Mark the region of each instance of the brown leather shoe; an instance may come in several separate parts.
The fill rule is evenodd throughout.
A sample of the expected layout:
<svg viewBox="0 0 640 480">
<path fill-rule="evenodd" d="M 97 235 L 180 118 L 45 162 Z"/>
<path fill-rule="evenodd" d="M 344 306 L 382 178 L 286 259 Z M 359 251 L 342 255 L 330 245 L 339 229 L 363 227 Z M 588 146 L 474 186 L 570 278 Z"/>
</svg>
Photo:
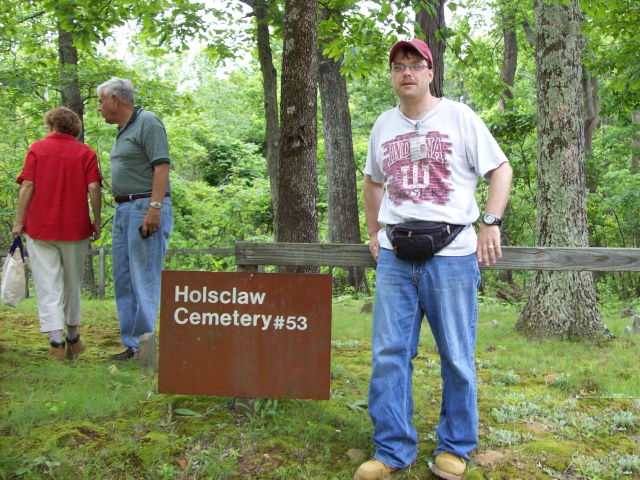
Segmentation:
<svg viewBox="0 0 640 480">
<path fill-rule="evenodd" d="M 362 464 L 354 474 L 354 480 L 382 480 L 388 478 L 399 470 L 388 466 L 382 462 L 376 459 L 372 459 Z"/>
<path fill-rule="evenodd" d="M 63 343 L 61 344 L 55 345 L 51 344 L 51 347 L 49 353 L 49 358 L 56 361 L 60 362 L 64 362 L 65 358 L 65 344 Z"/>
<path fill-rule="evenodd" d="M 85 343 L 81 340 L 79 334 L 74 341 L 67 338 L 66 345 L 66 352 L 65 350 L 67 360 L 74 360 L 78 358 L 80 354 L 82 354 L 86 349 Z"/>
<path fill-rule="evenodd" d="M 445 480 L 461 480 L 462 477 L 466 469 L 466 461 L 462 458 L 448 452 L 441 452 L 436 458 L 434 464 L 430 465 L 430 470 L 437 476 Z"/>
<path fill-rule="evenodd" d="M 136 352 L 132 349 L 128 347 L 126 350 L 120 353 L 112 355 L 109 356 L 110 359 L 115 360 L 121 361 L 124 360 L 137 359 L 137 352 Z"/>
</svg>

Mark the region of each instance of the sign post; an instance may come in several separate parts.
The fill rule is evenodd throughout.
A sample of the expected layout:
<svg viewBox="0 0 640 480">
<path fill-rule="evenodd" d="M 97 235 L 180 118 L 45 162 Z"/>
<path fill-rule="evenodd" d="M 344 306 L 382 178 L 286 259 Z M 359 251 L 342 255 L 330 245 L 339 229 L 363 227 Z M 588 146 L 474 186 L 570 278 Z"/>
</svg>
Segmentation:
<svg viewBox="0 0 640 480">
<path fill-rule="evenodd" d="M 237 272 L 163 271 L 160 316 L 160 344 L 158 389 L 160 393 L 170 393 L 255 398 L 285 398 L 330 399 L 331 302 L 331 275 Z"/>
</svg>

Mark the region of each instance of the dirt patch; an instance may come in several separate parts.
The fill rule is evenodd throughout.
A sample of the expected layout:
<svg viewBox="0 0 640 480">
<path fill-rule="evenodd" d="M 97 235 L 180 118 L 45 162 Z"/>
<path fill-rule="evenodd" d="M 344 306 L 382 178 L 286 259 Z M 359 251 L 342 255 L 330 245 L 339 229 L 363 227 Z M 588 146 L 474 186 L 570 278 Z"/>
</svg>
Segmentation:
<svg viewBox="0 0 640 480">
<path fill-rule="evenodd" d="M 484 468 L 490 467 L 497 463 L 505 460 L 508 458 L 506 452 L 501 451 L 497 450 L 488 450 L 484 452 L 479 454 L 478 454 L 473 457 L 474 462 L 478 465 Z"/>
<path fill-rule="evenodd" d="M 529 423 L 525 423 L 524 426 L 527 429 L 535 433 L 541 433 L 546 432 L 550 430 L 550 426 L 537 422 L 533 422 Z"/>
</svg>

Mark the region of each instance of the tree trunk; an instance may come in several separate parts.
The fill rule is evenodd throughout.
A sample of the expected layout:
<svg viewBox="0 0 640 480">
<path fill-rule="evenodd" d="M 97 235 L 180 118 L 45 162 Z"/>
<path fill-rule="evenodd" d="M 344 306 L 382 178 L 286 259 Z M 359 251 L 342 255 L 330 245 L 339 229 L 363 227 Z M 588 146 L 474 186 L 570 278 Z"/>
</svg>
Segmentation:
<svg viewBox="0 0 640 480">
<path fill-rule="evenodd" d="M 318 191 L 317 176 L 317 100 L 317 0 L 285 0 L 285 11 L 283 31 L 283 52 L 281 86 L 281 104 L 280 108 L 281 122 L 280 157 L 278 172 L 278 211 L 277 242 L 290 242 L 313 243 L 318 241 L 317 200 Z M 291 267 L 284 270 L 302 272 L 318 272 L 317 267 Z"/>
<path fill-rule="evenodd" d="M 584 160 L 583 102 L 582 98 L 578 0 L 535 0 L 537 46 L 538 154 L 537 243 L 541 246 L 555 246 L 588 247 Z M 538 271 L 534 275 L 528 300 L 515 328 L 530 336 L 568 337 L 573 338 L 606 336 L 608 332 L 597 309 L 595 286 L 591 272 L 570 272 Z"/>
<path fill-rule="evenodd" d="M 592 155 L 592 139 L 597 125 L 598 115 L 600 110 L 599 95 L 599 81 L 597 76 L 590 77 L 587 72 L 583 71 L 582 84 L 585 108 L 584 125 L 585 151 L 588 160 Z"/>
<path fill-rule="evenodd" d="M 80 92 L 78 73 L 78 53 L 76 48 L 73 43 L 72 33 L 65 30 L 58 25 L 58 41 L 60 65 L 61 92 L 63 105 L 74 111 L 83 122 L 84 104 Z M 88 254 L 85 260 L 82 290 L 89 293 L 94 299 L 98 294 L 92 257 Z M 84 125 L 79 136 L 79 141 L 84 142 Z"/>
<path fill-rule="evenodd" d="M 444 63 L 445 43 L 441 38 L 439 34 L 441 30 L 445 28 L 446 24 L 444 13 L 444 5 L 446 0 L 429 0 L 426 2 L 426 9 L 419 9 L 416 15 L 416 21 L 425 36 L 426 42 L 432 54 L 434 62 L 434 74 L 433 81 L 430 87 L 432 95 L 439 97 L 444 96 Z"/>
<path fill-rule="evenodd" d="M 266 157 L 271 189 L 271 199 L 273 218 L 274 238 L 277 238 L 278 214 L 277 206 L 278 190 L 278 173 L 280 132 L 277 91 L 278 85 L 277 71 L 273 63 L 272 51 L 270 45 L 269 22 L 267 4 L 267 0 L 242 0 L 252 8 L 256 19 L 256 39 L 259 61 L 263 79 L 263 90 L 265 115 Z"/>
<path fill-rule="evenodd" d="M 83 120 L 84 105 L 81 97 L 78 76 L 78 53 L 76 48 L 73 44 L 73 40 L 72 33 L 65 30 L 59 26 L 58 31 L 59 36 L 58 40 L 60 64 L 61 89 L 62 101 L 63 105 L 72 110 Z M 84 127 L 78 140 L 84 142 Z"/>
<path fill-rule="evenodd" d="M 631 115 L 631 119 L 635 127 L 635 130 L 632 136 L 632 150 L 631 165 L 630 165 L 632 173 L 638 173 L 640 164 L 640 110 L 636 110 Z"/>
<path fill-rule="evenodd" d="M 503 40 L 504 44 L 501 77 L 501 81 L 508 87 L 503 89 L 499 104 L 499 110 L 512 109 L 512 102 L 506 101 L 514 98 L 512 90 L 515 83 L 515 76 L 517 68 L 518 52 L 517 36 L 515 26 L 515 19 L 513 13 L 507 12 L 503 14 Z M 504 213 L 504 217 L 502 229 L 502 244 L 506 246 L 510 245 L 509 218 L 508 214 L 509 206 L 508 204 Z M 498 279 L 508 285 L 512 293 L 514 289 L 513 271 L 509 270 L 503 270 L 498 273 Z M 503 5 L 502 8 L 509 8 Z"/>
<path fill-rule="evenodd" d="M 588 75 L 583 65 L 582 86 L 585 110 L 584 121 L 585 161 L 586 171 L 586 182 L 587 190 L 591 193 L 595 193 L 597 189 L 598 179 L 598 172 L 590 171 L 593 168 L 599 168 L 594 166 L 592 160 L 593 156 L 592 147 L 592 140 L 597 124 L 600 107 L 599 100 L 599 82 L 597 76 L 592 77 Z M 599 236 L 594 232 L 593 228 L 589 225 L 589 235 L 593 240 L 593 246 L 601 246 L 601 242 Z M 598 278 L 603 274 L 600 272 L 594 272 L 594 278 Z"/>
<path fill-rule="evenodd" d="M 501 76 L 501 81 L 509 87 L 502 90 L 500 101 L 500 108 L 505 109 L 507 101 L 514 99 L 512 89 L 514 85 L 517 66 L 518 52 L 517 36 L 515 28 L 515 20 L 513 14 L 506 14 L 503 19 L 504 23 L 503 32 L 504 49 Z"/>
<path fill-rule="evenodd" d="M 637 174 L 640 170 L 640 110 L 637 110 L 631 113 L 631 120 L 634 127 L 631 137 L 631 153 L 630 172 L 633 174 Z M 634 241 L 634 245 L 638 246 L 640 237 L 640 228 L 636 228 Z M 640 297 L 640 286 L 636 288 L 636 290 Z"/>
<path fill-rule="evenodd" d="M 356 168 L 353 149 L 351 125 L 346 80 L 340 73 L 340 63 L 322 55 L 323 45 L 322 41 L 318 53 L 318 81 L 321 100 L 328 196 L 329 224 L 331 243 L 361 243 L 356 180 Z M 365 268 L 348 268 L 347 273 L 347 284 L 353 286 L 357 292 L 366 288 Z M 328 18 L 328 11 L 322 10 L 321 15 L 323 19 Z"/>
</svg>

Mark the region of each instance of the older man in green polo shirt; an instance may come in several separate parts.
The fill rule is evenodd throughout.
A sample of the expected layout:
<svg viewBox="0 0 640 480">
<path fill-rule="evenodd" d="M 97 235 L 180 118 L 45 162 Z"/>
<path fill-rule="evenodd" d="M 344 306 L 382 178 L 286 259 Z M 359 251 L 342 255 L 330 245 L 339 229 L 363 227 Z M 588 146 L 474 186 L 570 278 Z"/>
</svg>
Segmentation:
<svg viewBox="0 0 640 480">
<path fill-rule="evenodd" d="M 154 331 L 159 302 L 161 274 L 165 252 L 173 227 L 173 213 L 170 194 L 169 175 L 170 162 L 168 142 L 165 127 L 156 115 L 134 104 L 134 92 L 132 83 L 127 79 L 112 78 L 97 88 L 99 110 L 107 123 L 118 125 L 117 137 L 111 151 L 111 185 L 116 207 L 113 223 L 112 242 L 112 252 L 115 295 L 119 319 L 121 339 L 127 350 L 109 357 L 115 360 L 126 360 L 137 357 L 138 339 L 142 334 Z"/>
</svg>

